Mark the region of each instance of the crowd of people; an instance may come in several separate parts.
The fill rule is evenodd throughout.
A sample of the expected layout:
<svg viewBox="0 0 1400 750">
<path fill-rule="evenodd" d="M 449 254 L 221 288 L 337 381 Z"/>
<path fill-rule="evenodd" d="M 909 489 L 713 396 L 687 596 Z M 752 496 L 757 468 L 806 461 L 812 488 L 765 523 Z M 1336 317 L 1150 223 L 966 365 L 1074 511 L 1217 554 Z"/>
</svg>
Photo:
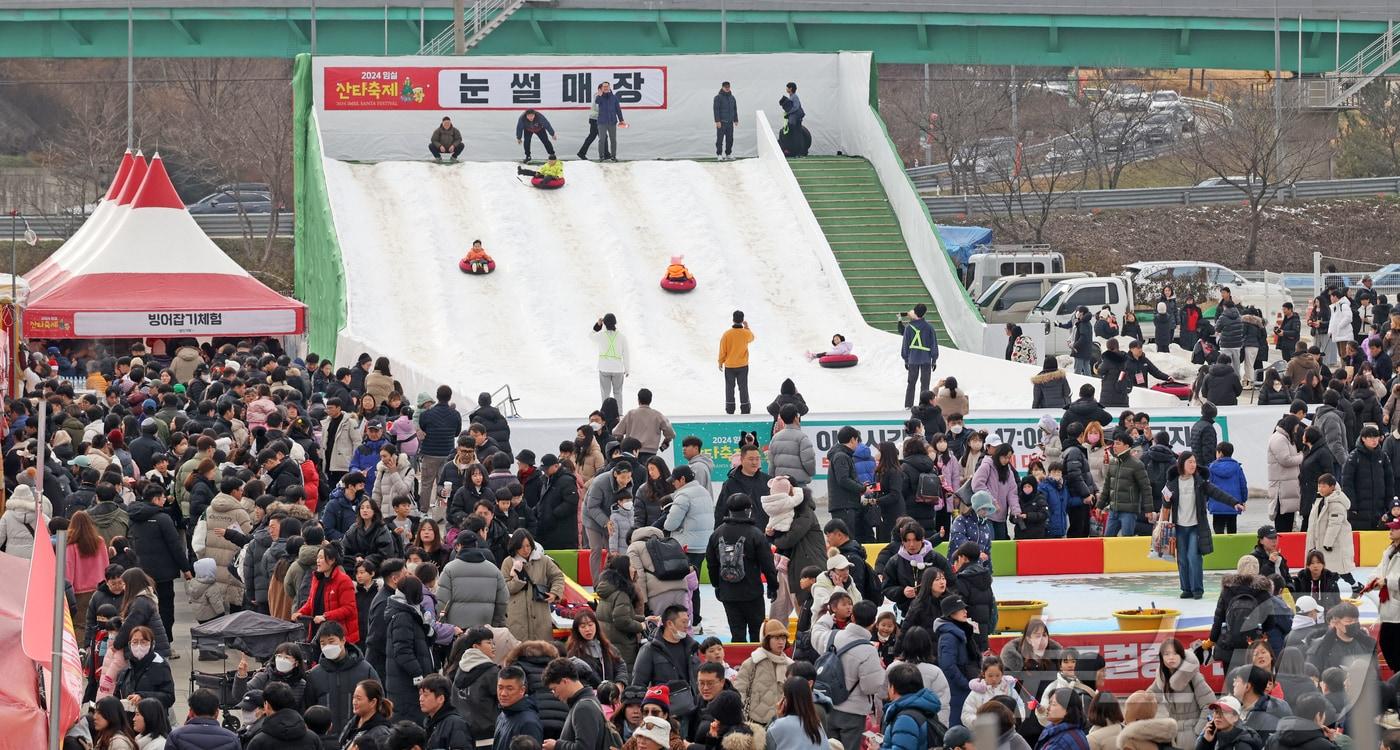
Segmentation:
<svg viewBox="0 0 1400 750">
<path fill-rule="evenodd" d="M 1357 405 L 1377 396 L 1365 368 L 1326 365 L 1321 404 L 1295 399 L 1268 439 L 1268 524 L 1222 588 L 1208 639 L 1163 642 L 1155 685 L 1121 700 L 1100 690 L 1102 657 L 1059 646 L 1039 619 L 999 650 L 988 639 L 999 627 L 991 551 L 993 540 L 1151 534 L 1177 557 L 1183 598 L 1204 597 L 1202 558 L 1252 499 L 1231 442 L 1219 441 L 1209 400 L 1180 451 L 1143 411 L 1110 415 L 1091 384 L 1039 422 L 1040 444 L 1024 454 L 965 423 L 973 405 L 951 375 L 918 392 L 901 442 L 868 443 L 855 427 L 841 427 L 823 465 L 801 421 L 809 406 L 791 380 L 768 406 L 772 437 L 746 434 L 729 467 L 717 467 L 699 437 L 678 435 L 644 387 L 625 413 L 605 357 L 626 361 L 613 323 L 596 325 L 605 401 L 550 454 L 512 448 L 510 423 L 483 393 L 472 410 L 458 408 L 448 385 L 407 400 L 387 358 L 361 354 L 353 367 L 287 356 L 274 341 L 166 342 L 121 353 L 53 346 L 30 355 L 23 379 L 27 397 L 6 404 L 6 509 L 0 517 L 0 550 L 27 557 L 44 539 L 36 527 L 41 512 L 52 540 L 65 531 L 66 576 L 92 707 L 67 738 L 71 746 L 104 750 L 304 747 L 541 750 L 769 750 L 973 748 L 976 728 L 995 727 L 998 747 L 1334 747 L 1377 718 L 1354 713 L 1357 693 L 1380 691 L 1382 709 L 1394 708 L 1394 684 L 1380 682 L 1378 665 L 1400 666 L 1400 521 L 1393 466 L 1400 437 L 1393 399 L 1373 414 Z M 240 660 L 229 697 L 197 689 L 178 718 L 172 660 L 207 657 L 175 637 L 177 579 L 199 623 L 242 609 L 306 625 L 304 638 L 284 644 L 263 664 Z M 549 550 L 585 550 L 597 602 L 573 614 L 568 635 L 556 640 L 554 610 L 566 597 L 566 579 Z M 1392 541 L 1372 579 L 1353 577 L 1351 531 L 1389 528 Z M 735 666 L 701 608 L 699 571 L 706 570 L 734 642 L 759 644 Z M 1380 596 L 1380 629 L 1364 633 L 1351 596 L 1374 591 Z M 1306 560 L 1286 561 L 1276 535 L 1294 529 L 1308 532 Z M 903 356 L 937 346 L 914 314 Z M 1218 699 L 1200 673 L 1214 659 L 1229 669 Z M 927 353 L 910 367 L 910 388 L 937 362 Z M 830 520 L 819 519 L 815 483 L 823 482 Z M 862 544 L 883 544 L 872 561 Z M 681 463 L 666 461 L 679 439 Z"/>
</svg>

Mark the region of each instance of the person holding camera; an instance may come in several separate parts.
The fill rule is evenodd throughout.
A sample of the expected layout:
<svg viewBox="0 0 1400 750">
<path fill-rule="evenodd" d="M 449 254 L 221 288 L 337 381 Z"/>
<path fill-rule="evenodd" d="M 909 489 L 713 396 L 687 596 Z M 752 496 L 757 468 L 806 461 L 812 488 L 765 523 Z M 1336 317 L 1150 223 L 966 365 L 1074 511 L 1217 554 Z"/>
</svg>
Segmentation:
<svg viewBox="0 0 1400 750">
<path fill-rule="evenodd" d="M 1240 716 L 1243 707 L 1234 696 L 1227 696 L 1209 706 L 1209 718 L 1196 742 L 1195 750 L 1256 750 L 1262 747 L 1264 742 L 1257 732 L 1243 723 Z"/>
<path fill-rule="evenodd" d="M 508 555 L 500 565 L 509 596 L 507 607 L 507 621 L 509 630 L 520 640 L 552 641 L 553 625 L 551 615 L 551 605 L 562 600 L 566 578 L 553 559 L 545 555 L 531 533 L 525 529 L 518 529 L 510 537 L 507 548 Z"/>
</svg>

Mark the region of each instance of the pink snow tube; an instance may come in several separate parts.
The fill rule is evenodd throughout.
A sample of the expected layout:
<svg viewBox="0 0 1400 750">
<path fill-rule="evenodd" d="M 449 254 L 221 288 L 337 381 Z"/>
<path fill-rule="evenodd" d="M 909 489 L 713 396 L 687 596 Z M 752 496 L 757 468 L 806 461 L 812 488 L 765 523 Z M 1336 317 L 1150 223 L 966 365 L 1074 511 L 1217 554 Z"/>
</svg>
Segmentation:
<svg viewBox="0 0 1400 750">
<path fill-rule="evenodd" d="M 847 368 L 856 366 L 858 362 L 858 357 L 853 354 L 841 354 L 839 355 L 829 355 L 818 358 L 818 362 L 821 367 L 834 369 Z"/>
<path fill-rule="evenodd" d="M 692 290 L 696 287 L 697 281 L 693 278 L 675 280 L 664 278 L 660 282 L 660 286 L 664 290 L 675 293 L 684 293 Z"/>
<path fill-rule="evenodd" d="M 465 273 L 475 275 L 482 275 L 491 273 L 497 268 L 494 259 L 488 261 L 486 271 L 481 271 L 473 270 L 472 266 L 465 258 L 459 261 L 459 269 Z"/>
<path fill-rule="evenodd" d="M 536 188 L 546 190 L 553 190 L 564 186 L 565 182 L 563 177 L 552 179 L 536 176 L 531 179 L 531 185 Z"/>
</svg>

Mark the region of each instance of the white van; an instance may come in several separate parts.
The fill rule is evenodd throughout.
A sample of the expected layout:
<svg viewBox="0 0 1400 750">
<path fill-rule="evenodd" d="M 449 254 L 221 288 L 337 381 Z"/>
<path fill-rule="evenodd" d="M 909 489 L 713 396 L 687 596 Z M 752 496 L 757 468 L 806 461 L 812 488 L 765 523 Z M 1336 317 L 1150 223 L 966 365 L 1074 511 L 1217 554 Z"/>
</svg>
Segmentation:
<svg viewBox="0 0 1400 750">
<path fill-rule="evenodd" d="M 1036 304 L 1057 282 L 1069 279 L 1091 277 L 1089 272 L 1068 272 L 1062 273 L 1027 274 L 1003 277 L 993 282 L 975 301 L 986 323 L 1001 324 L 1010 323 L 1019 324 L 1027 321 L 1029 314 Z"/>
<path fill-rule="evenodd" d="M 994 245 L 988 252 L 972 255 L 964 270 L 964 283 L 973 299 L 979 297 L 993 282 L 1005 276 L 1061 273 L 1065 272 L 1064 255 L 1051 250 L 1049 245 Z"/>
</svg>

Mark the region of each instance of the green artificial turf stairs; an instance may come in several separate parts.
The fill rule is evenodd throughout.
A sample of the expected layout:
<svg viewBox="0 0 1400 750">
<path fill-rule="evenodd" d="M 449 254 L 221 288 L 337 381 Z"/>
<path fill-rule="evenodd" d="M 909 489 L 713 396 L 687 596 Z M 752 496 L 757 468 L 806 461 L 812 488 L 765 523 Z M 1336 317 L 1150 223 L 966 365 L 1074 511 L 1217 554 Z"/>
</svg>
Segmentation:
<svg viewBox="0 0 1400 750">
<path fill-rule="evenodd" d="M 922 302 L 930 307 L 926 318 L 935 329 L 940 346 L 954 346 L 908 251 L 898 222 L 873 167 L 865 159 L 839 156 L 820 156 L 789 160 L 789 165 L 830 245 L 865 321 L 879 330 L 897 331 L 896 315 Z"/>
</svg>

